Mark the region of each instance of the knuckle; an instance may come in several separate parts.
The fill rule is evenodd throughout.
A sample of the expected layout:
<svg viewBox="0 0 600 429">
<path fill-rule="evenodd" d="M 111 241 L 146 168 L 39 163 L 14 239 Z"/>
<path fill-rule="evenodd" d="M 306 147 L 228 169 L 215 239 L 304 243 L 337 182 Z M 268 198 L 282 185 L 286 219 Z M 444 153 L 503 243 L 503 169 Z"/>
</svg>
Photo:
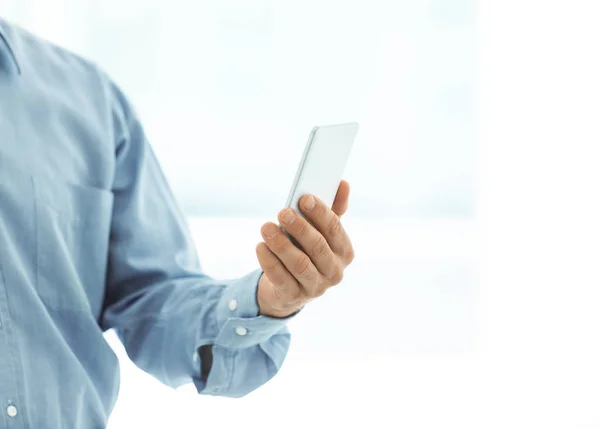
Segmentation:
<svg viewBox="0 0 600 429">
<path fill-rule="evenodd" d="M 323 205 L 319 205 L 319 206 L 317 209 L 317 214 L 318 218 L 324 218 L 327 213 L 327 208 Z"/>
<path fill-rule="evenodd" d="M 318 281 L 311 290 L 310 296 L 312 299 L 317 298 L 318 298 L 324 295 L 327 290 L 328 286 L 325 281 Z"/>
<path fill-rule="evenodd" d="M 315 289 L 314 297 L 318 298 L 319 297 L 323 296 L 327 290 L 327 288 L 322 286 Z"/>
<path fill-rule="evenodd" d="M 318 272 L 314 270 L 311 269 L 306 272 L 303 277 L 307 283 L 316 283 L 318 280 Z"/>
<path fill-rule="evenodd" d="M 312 288 L 305 288 L 305 293 L 308 299 L 311 300 L 312 300 L 319 297 L 319 289 L 315 287 L 310 287 Z"/>
<path fill-rule="evenodd" d="M 273 261 L 269 263 L 265 263 L 264 266 L 265 270 L 272 272 L 276 272 L 278 267 L 279 267 L 279 262 L 277 261 Z"/>
<path fill-rule="evenodd" d="M 341 233 L 342 227 L 340 218 L 336 216 L 334 216 L 330 222 L 330 223 L 327 229 L 330 236 L 335 237 L 336 237 Z"/>
<path fill-rule="evenodd" d="M 294 294 L 292 298 L 292 303 L 297 304 L 307 300 L 311 298 L 307 296 L 307 295 L 305 290 L 300 287 L 297 287 Z"/>
<path fill-rule="evenodd" d="M 323 236 L 321 236 L 314 245 L 311 251 L 315 256 L 319 257 L 323 256 L 326 252 L 327 248 L 327 243 Z"/>
<path fill-rule="evenodd" d="M 287 248 L 288 242 L 284 237 L 279 237 L 279 238 L 273 241 L 271 245 L 273 250 L 278 253 L 282 252 Z"/>
<path fill-rule="evenodd" d="M 294 270 L 300 275 L 306 275 L 309 270 L 311 262 L 307 255 L 303 255 L 297 260 L 294 266 Z"/>
<path fill-rule="evenodd" d="M 347 254 L 346 255 L 346 260 L 348 265 L 352 263 L 355 259 L 355 252 L 353 248 L 351 246 Z"/>
<path fill-rule="evenodd" d="M 327 208 L 322 204 L 319 202 L 317 202 L 315 209 L 314 207 L 313 215 L 315 219 L 320 219 L 324 217 L 327 212 Z"/>
<path fill-rule="evenodd" d="M 309 230 L 308 225 L 306 222 L 303 222 L 301 226 L 299 228 L 296 234 L 297 236 L 297 237 L 301 238 L 306 236 Z"/>
<path fill-rule="evenodd" d="M 333 273 L 330 279 L 331 279 L 333 285 L 337 285 L 341 283 L 342 282 L 344 277 L 344 273 L 342 269 L 338 268 L 336 268 L 336 269 Z"/>
</svg>

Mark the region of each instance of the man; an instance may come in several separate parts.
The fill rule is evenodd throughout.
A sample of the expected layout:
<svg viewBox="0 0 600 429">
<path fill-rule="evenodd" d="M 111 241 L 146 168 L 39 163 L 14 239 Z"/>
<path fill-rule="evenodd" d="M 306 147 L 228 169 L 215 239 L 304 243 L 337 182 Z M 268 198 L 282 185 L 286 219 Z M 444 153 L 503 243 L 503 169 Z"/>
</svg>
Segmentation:
<svg viewBox="0 0 600 429">
<path fill-rule="evenodd" d="M 305 196 L 300 205 L 315 227 L 289 209 L 279 213 L 279 221 L 295 237 L 303 251 L 294 246 L 275 223 L 266 223 L 261 230 L 264 241 L 257 246 L 258 269 L 233 282 L 216 281 L 202 271 L 188 228 L 132 108 L 121 91 L 95 65 L 0 19 L 0 254 L 0 428 L 105 428 L 119 389 L 118 362 L 102 333 L 114 327 L 134 364 L 173 388 L 192 381 L 200 394 L 240 397 L 262 385 L 277 373 L 289 348 L 290 336 L 285 324 L 309 301 L 341 281 L 344 269 L 354 259 L 351 243 L 339 220 L 347 208 L 349 185 L 343 181 L 331 210 L 316 198 Z"/>
</svg>

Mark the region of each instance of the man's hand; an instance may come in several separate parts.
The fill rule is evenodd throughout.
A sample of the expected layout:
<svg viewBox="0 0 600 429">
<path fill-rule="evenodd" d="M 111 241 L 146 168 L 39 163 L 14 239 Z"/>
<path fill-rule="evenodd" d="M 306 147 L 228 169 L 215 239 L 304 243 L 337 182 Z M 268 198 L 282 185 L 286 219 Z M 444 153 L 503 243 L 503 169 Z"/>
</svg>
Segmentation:
<svg viewBox="0 0 600 429">
<path fill-rule="evenodd" d="M 342 181 L 331 209 L 315 196 L 306 195 L 300 200 L 299 207 L 311 223 L 305 219 L 292 209 L 285 209 L 280 212 L 278 218 L 281 225 L 297 242 L 301 248 L 296 247 L 284 233 L 278 225 L 270 222 L 263 225 L 261 231 L 264 241 L 258 244 L 256 249 L 258 260 L 264 272 L 259 282 L 257 295 L 260 314 L 273 317 L 286 317 L 294 313 L 311 300 L 324 294 L 327 289 L 341 282 L 345 268 L 354 260 L 354 251 L 350 240 L 341 223 L 340 218 L 347 211 L 350 188 L 348 182 Z"/>
</svg>

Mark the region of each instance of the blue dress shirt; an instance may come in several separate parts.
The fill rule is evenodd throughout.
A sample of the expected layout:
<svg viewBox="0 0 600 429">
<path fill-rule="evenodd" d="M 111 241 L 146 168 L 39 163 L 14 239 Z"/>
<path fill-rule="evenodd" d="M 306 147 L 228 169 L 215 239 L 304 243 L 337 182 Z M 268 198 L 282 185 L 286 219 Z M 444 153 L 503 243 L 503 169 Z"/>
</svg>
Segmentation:
<svg viewBox="0 0 600 429">
<path fill-rule="evenodd" d="M 119 391 L 119 368 L 117 359 L 102 333 L 114 327 L 134 364 L 172 388 L 193 382 L 200 394 L 240 397 L 262 385 L 277 373 L 288 350 L 290 337 L 285 320 L 259 316 L 255 291 L 262 271 L 258 269 L 235 281 L 217 281 L 203 272 L 184 216 L 179 209 L 131 105 L 114 83 L 96 65 L 0 19 L 0 428 L 104 428 Z"/>
</svg>

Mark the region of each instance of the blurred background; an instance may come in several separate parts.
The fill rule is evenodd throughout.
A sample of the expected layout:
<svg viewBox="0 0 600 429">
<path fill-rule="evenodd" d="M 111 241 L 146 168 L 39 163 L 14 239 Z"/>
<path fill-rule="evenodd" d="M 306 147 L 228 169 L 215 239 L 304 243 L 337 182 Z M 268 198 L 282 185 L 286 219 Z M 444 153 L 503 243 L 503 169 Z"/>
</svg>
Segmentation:
<svg viewBox="0 0 600 429">
<path fill-rule="evenodd" d="M 352 187 L 350 210 L 344 220 L 358 254 L 342 285 L 309 306 L 290 326 L 293 336 L 291 351 L 278 377 L 242 400 L 198 396 L 191 385 L 173 392 L 132 365 L 112 331 L 105 335 L 121 360 L 122 388 L 109 428 L 218 426 L 250 428 L 365 425 L 369 427 L 454 428 L 467 412 L 479 376 L 472 364 L 480 352 L 476 210 L 477 148 L 475 138 L 474 89 L 477 82 L 475 9 L 472 0 L 371 1 L 311 0 L 296 2 L 275 0 L 200 2 L 188 0 L 3 0 L 2 16 L 100 64 L 124 90 L 136 107 L 168 179 L 189 220 L 205 271 L 217 278 L 236 278 L 258 267 L 254 252 L 261 226 L 283 207 L 311 127 L 356 120 L 361 126 L 345 175 Z"/>
</svg>

